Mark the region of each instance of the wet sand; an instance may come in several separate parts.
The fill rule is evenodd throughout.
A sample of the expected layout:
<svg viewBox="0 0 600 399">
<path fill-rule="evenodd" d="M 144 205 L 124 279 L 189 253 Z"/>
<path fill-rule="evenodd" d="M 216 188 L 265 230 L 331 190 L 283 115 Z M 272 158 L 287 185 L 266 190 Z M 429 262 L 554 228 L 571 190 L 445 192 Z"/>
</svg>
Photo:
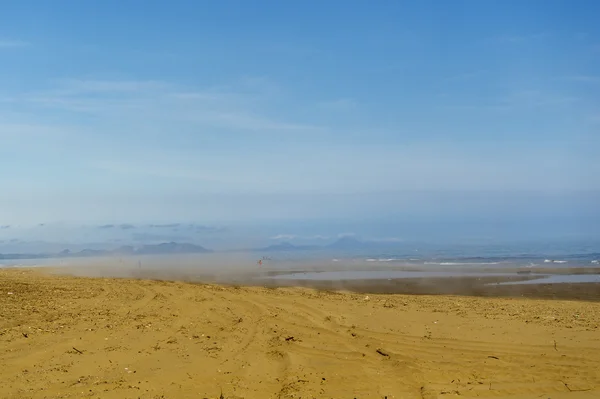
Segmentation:
<svg viewBox="0 0 600 399">
<path fill-rule="evenodd" d="M 536 298 L 554 300 L 571 300 L 600 301 L 600 283 L 575 283 L 516 285 L 504 285 L 503 283 L 537 279 L 535 276 L 514 277 L 458 277 L 436 278 L 389 279 L 322 281 L 284 281 L 280 280 L 263 284 L 271 287 L 284 286 L 295 286 L 323 290 L 346 291 L 361 293 L 420 295 L 453 295 L 487 297 Z"/>
<path fill-rule="evenodd" d="M 0 398 L 219 398 L 282 398 L 416 398 L 421 399 L 471 397 L 492 398 L 599 398 L 600 394 L 600 311 L 599 286 L 580 284 L 543 287 L 519 286 L 489 286 L 469 280 L 361 281 L 330 283 L 316 288 L 355 291 L 328 291 L 311 288 L 276 288 L 229 286 L 136 279 L 90 278 L 50 275 L 43 270 L 11 269 L 0 271 Z"/>
</svg>

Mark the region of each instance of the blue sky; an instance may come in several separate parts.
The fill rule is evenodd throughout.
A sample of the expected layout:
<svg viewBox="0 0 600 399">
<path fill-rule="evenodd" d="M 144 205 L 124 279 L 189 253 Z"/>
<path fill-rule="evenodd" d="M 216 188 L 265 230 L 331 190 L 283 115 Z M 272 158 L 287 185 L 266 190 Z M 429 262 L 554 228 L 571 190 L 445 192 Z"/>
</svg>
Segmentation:
<svg viewBox="0 0 600 399">
<path fill-rule="evenodd" d="M 59 2 L 22 1 L 3 4 L 0 22 L 0 224 L 34 225 L 41 222 L 102 223 L 191 221 L 205 223 L 249 223 L 264 220 L 356 220 L 480 218 L 495 212 L 517 219 L 532 214 L 538 219 L 557 214 L 561 219 L 598 217 L 597 193 L 600 189 L 600 28 L 600 3 L 593 1 L 465 1 L 379 2 L 353 1 L 253 2 L 147 1 Z"/>
</svg>

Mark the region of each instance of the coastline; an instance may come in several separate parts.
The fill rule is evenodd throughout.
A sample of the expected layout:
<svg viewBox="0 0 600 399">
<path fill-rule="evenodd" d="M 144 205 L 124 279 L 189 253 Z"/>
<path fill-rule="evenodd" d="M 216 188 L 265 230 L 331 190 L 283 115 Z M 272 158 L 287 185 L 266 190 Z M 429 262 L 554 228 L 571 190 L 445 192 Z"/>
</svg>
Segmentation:
<svg viewBox="0 0 600 399">
<path fill-rule="evenodd" d="M 489 268 L 481 269 L 479 275 L 468 275 L 474 269 L 454 268 L 371 267 L 367 270 L 362 268 L 325 265 L 281 270 L 277 269 L 261 268 L 244 269 L 240 267 L 215 270 L 173 265 L 162 268 L 140 268 L 124 266 L 94 264 L 93 267 L 85 266 L 48 267 L 36 269 L 42 272 L 83 277 L 105 277 L 160 280 L 165 281 L 181 281 L 191 283 L 207 283 L 231 286 L 264 287 L 272 288 L 285 287 L 291 288 L 295 287 L 329 291 L 344 291 L 368 294 L 443 295 L 532 298 L 570 300 L 600 301 L 600 268 L 579 268 L 575 267 L 526 269 L 520 268 Z M 594 282 L 559 283 L 513 284 L 540 279 L 545 276 L 578 276 L 593 278 Z M 367 274 L 372 272 L 395 273 L 415 273 L 419 277 L 403 278 L 390 277 L 386 278 L 344 278 L 345 273 L 356 273 Z M 449 273 L 444 277 L 436 277 L 436 272 Z M 329 279 L 318 277 L 332 275 L 337 277 Z M 302 279 L 305 275 L 311 275 L 315 278 Z M 531 273 L 521 274 L 523 270 Z"/>
</svg>

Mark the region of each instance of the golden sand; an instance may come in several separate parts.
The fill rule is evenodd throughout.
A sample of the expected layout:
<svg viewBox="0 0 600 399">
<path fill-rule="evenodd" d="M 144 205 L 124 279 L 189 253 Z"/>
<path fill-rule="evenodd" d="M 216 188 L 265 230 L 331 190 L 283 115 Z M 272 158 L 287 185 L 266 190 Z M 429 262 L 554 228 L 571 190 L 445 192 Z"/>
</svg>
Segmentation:
<svg viewBox="0 0 600 399">
<path fill-rule="evenodd" d="M 600 398 L 600 303 L 594 302 L 440 296 L 375 295 L 327 292 L 296 288 L 271 289 L 234 287 L 154 281 L 54 276 L 31 270 L 0 270 L 0 398 L 220 398 L 343 398 L 543 398 Z"/>
</svg>

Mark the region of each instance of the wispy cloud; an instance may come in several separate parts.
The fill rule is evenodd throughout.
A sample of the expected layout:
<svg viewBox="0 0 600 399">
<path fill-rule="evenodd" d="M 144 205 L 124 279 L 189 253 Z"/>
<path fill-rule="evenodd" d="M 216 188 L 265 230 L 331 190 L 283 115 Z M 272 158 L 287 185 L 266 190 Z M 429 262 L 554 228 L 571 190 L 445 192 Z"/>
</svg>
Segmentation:
<svg viewBox="0 0 600 399">
<path fill-rule="evenodd" d="M 538 32 L 537 33 L 517 34 L 500 34 L 492 37 L 487 40 L 491 42 L 510 44 L 522 44 L 534 41 L 542 40 L 547 38 L 551 36 L 548 32 Z"/>
<path fill-rule="evenodd" d="M 398 243 L 403 242 L 406 240 L 400 237 L 384 237 L 382 238 L 373 238 L 368 241 L 386 243 Z"/>
<path fill-rule="evenodd" d="M 96 228 L 103 230 L 112 229 L 116 229 L 118 228 L 122 230 L 126 230 L 135 229 L 135 226 L 131 224 L 122 224 L 118 225 L 112 224 L 104 224 L 106 225 L 101 225 Z"/>
<path fill-rule="evenodd" d="M 292 240 L 296 238 L 298 236 L 291 234 L 279 234 L 269 238 L 272 240 Z"/>
<path fill-rule="evenodd" d="M 534 108 L 552 108 L 568 106 L 578 102 L 579 98 L 575 96 L 538 90 L 522 90 L 505 94 L 496 98 L 485 99 L 476 104 L 450 104 L 442 106 L 442 108 L 449 109 L 469 111 L 483 110 L 492 111 L 516 111 Z"/>
<path fill-rule="evenodd" d="M 211 182 L 220 182 L 224 183 L 222 175 L 216 174 L 209 172 L 202 172 L 203 168 L 199 168 L 199 164 L 176 157 L 179 161 L 179 164 L 167 166 L 166 165 L 151 161 L 147 161 L 137 158 L 135 162 L 123 160 L 106 160 L 92 161 L 88 164 L 93 168 L 121 175 L 140 176 L 151 176 L 160 178 L 175 179 L 182 179 L 194 181 Z M 174 158 L 169 160 L 173 162 Z"/>
<path fill-rule="evenodd" d="M 237 88 L 212 88 L 198 89 L 185 87 L 165 81 L 97 80 L 72 79 L 59 81 L 54 89 L 33 93 L 24 94 L 2 99 L 6 103 L 23 107 L 39 107 L 101 117 L 106 121 L 118 121 L 122 125 L 140 124 L 145 126 L 162 124 L 172 127 L 176 123 L 186 124 L 188 127 L 205 128 L 209 127 L 258 132 L 273 131 L 288 132 L 323 132 L 325 128 L 314 124 L 284 120 L 270 115 L 268 103 L 275 101 L 271 96 L 271 84 L 262 79 L 253 80 L 248 78 Z"/>
<path fill-rule="evenodd" d="M 165 229 L 165 228 L 169 229 L 176 228 L 180 226 L 180 223 L 170 223 L 168 224 L 155 224 L 149 225 L 150 228 L 154 228 Z"/>
<path fill-rule="evenodd" d="M 456 74 L 451 76 L 447 78 L 447 80 L 452 81 L 461 81 L 468 80 L 481 77 L 485 74 L 486 70 L 477 70 L 473 71 L 470 71 Z"/>
<path fill-rule="evenodd" d="M 352 110 L 356 108 L 358 104 L 356 100 L 351 98 L 342 98 L 334 100 L 321 102 L 316 105 L 321 109 L 329 111 L 347 111 Z"/>
<path fill-rule="evenodd" d="M 330 240 L 331 238 L 330 236 L 320 235 L 314 235 L 304 236 L 292 234 L 279 234 L 274 236 L 270 237 L 271 240 L 275 240 L 278 241 L 282 240 L 287 241 L 297 240 L 310 241 L 317 241 Z"/>
<path fill-rule="evenodd" d="M 253 131 L 288 131 L 305 132 L 310 131 L 314 132 L 325 131 L 324 127 L 313 125 L 297 123 L 291 123 L 278 121 L 264 116 L 242 111 L 215 111 L 211 112 L 200 112 L 189 116 L 189 120 L 195 121 L 201 123 L 205 123 L 217 127 L 222 127 Z"/>
<path fill-rule="evenodd" d="M 3 140 L 8 140 L 16 138 L 37 139 L 45 137 L 50 137 L 57 138 L 66 137 L 69 128 L 65 127 L 60 127 L 31 123 L 27 124 L 23 123 L 3 123 L 0 118 L 0 138 Z"/>
<path fill-rule="evenodd" d="M 310 239 L 319 240 L 328 240 L 332 238 L 329 236 L 320 235 L 316 235 L 315 236 L 311 236 L 307 237 Z"/>
<path fill-rule="evenodd" d="M 171 85 L 161 81 L 121 81 L 99 80 L 66 79 L 61 81 L 67 90 L 70 90 L 73 94 L 94 93 L 121 93 L 126 92 L 130 93 L 166 89 Z"/>
<path fill-rule="evenodd" d="M 30 43 L 25 41 L 17 40 L 0 39 L 0 49 L 18 48 L 22 47 L 26 47 L 31 45 Z"/>
<path fill-rule="evenodd" d="M 565 78 L 568 80 L 577 82 L 590 83 L 600 83 L 600 76 L 590 75 L 575 75 L 573 76 L 569 76 Z"/>
<path fill-rule="evenodd" d="M 146 243 L 154 241 L 186 241 L 193 240 L 193 237 L 188 235 L 176 234 L 164 234 L 142 233 L 134 233 L 131 237 L 132 240 L 138 242 L 142 242 Z"/>
<path fill-rule="evenodd" d="M 556 106 L 568 105 L 577 102 L 578 98 L 574 96 L 555 93 L 551 93 L 539 90 L 523 90 L 512 93 L 502 101 L 507 105 L 513 107 L 533 107 Z"/>
</svg>

